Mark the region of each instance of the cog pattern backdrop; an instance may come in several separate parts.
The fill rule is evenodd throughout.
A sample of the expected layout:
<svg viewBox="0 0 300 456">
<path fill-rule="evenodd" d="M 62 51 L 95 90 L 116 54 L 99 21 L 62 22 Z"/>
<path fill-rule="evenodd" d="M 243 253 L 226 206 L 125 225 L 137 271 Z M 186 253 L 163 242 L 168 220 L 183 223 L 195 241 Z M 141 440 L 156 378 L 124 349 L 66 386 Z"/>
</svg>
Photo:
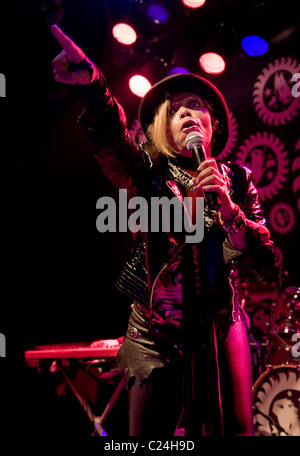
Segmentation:
<svg viewBox="0 0 300 456">
<path fill-rule="evenodd" d="M 293 75 L 300 72 L 300 63 L 296 60 L 289 57 L 287 58 L 283 57 L 270 63 L 263 69 L 254 86 L 253 97 L 253 103 L 258 114 L 266 124 L 273 125 L 284 124 L 296 117 L 300 109 L 300 99 L 293 96 L 292 92 L 292 88 L 294 84 Z"/>
<path fill-rule="evenodd" d="M 299 57 L 281 56 L 268 61 L 265 57 L 264 63 L 252 77 L 247 88 L 252 90 L 252 98 L 250 107 L 250 98 L 244 109 L 249 114 L 247 128 L 239 139 L 239 143 L 231 156 L 232 160 L 246 166 L 252 170 L 254 182 L 258 190 L 261 202 L 268 225 L 277 248 L 276 265 L 279 269 L 279 278 L 282 270 L 286 272 L 291 283 L 300 284 L 298 260 L 300 253 L 299 243 L 300 181 L 300 97 L 295 95 L 293 88 L 295 84 L 294 75 L 300 72 L 300 64 Z M 240 119 L 237 112 L 236 118 Z"/>
<path fill-rule="evenodd" d="M 277 248 L 276 263 L 280 277 L 283 270 L 291 284 L 300 284 L 299 258 L 300 252 L 299 224 L 300 200 L 300 97 L 293 89 L 295 85 L 295 75 L 300 72 L 300 59 L 290 56 L 281 56 L 268 59 L 266 54 L 260 65 L 254 61 L 248 78 L 244 78 L 245 93 L 251 93 L 251 97 L 246 97 L 239 103 L 230 106 L 236 119 L 240 133 L 237 143 L 230 156 L 225 158 L 246 166 L 252 170 L 254 182 L 258 190 L 265 217 Z"/>
<path fill-rule="evenodd" d="M 298 284 L 300 282 L 298 262 L 299 254 L 299 209 L 300 170 L 299 155 L 300 97 L 293 96 L 293 88 L 294 84 L 293 75 L 300 72 L 300 65 L 299 61 L 290 57 L 281 57 L 269 62 L 257 76 L 253 89 L 253 105 L 258 117 L 264 125 L 261 130 L 249 136 L 238 149 L 235 157 L 236 161 L 249 167 L 253 173 L 254 182 L 257 187 L 265 212 L 269 228 L 281 254 L 277 256 L 277 267 L 287 270 L 291 280 Z M 285 125 L 285 130 L 279 128 L 280 125 Z"/>
</svg>

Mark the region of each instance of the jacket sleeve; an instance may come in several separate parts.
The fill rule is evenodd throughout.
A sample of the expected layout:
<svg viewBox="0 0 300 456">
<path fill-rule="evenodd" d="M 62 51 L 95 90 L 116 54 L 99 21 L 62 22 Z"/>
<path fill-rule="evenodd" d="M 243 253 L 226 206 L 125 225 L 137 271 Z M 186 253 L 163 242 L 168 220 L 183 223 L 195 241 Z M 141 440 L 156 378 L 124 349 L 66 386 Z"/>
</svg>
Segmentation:
<svg viewBox="0 0 300 456">
<path fill-rule="evenodd" d="M 275 258 L 275 247 L 268 229 L 266 225 L 266 221 L 263 215 L 257 190 L 254 185 L 251 171 L 245 167 L 239 167 L 240 172 L 244 174 L 243 184 L 244 188 L 235 202 L 240 206 L 244 213 L 247 221 L 246 235 L 246 250 L 241 252 L 234 249 L 228 236 L 223 245 L 224 258 L 226 263 L 233 261 L 237 263 L 247 274 L 250 279 L 255 280 L 262 280 L 268 277 L 274 272 Z"/>
<path fill-rule="evenodd" d="M 95 156 L 103 171 L 106 175 L 116 187 L 127 189 L 129 197 L 137 195 L 139 187 L 139 170 L 142 166 L 142 155 L 137 145 L 131 138 L 127 128 L 127 122 L 125 113 L 123 108 L 111 94 L 107 87 L 105 78 L 102 73 L 98 70 L 98 76 L 90 85 L 78 85 L 78 90 L 84 104 L 84 109 L 78 120 L 85 128 Z"/>
</svg>

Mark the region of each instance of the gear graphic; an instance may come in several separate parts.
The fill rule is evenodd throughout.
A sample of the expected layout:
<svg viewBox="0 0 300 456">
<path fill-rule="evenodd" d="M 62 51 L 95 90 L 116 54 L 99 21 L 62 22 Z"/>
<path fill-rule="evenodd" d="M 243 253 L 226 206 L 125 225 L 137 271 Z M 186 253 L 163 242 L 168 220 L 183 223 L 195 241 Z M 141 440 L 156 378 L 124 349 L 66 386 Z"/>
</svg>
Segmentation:
<svg viewBox="0 0 300 456">
<path fill-rule="evenodd" d="M 297 194 L 300 188 L 300 176 L 299 172 L 300 168 L 300 140 L 298 140 L 295 147 L 296 156 L 293 160 L 292 165 L 292 172 L 295 173 L 295 177 L 293 179 L 293 194 Z M 299 213 L 300 211 L 300 198 L 298 198 L 297 206 L 298 208 Z"/>
<path fill-rule="evenodd" d="M 131 126 L 129 130 L 129 133 L 133 141 L 137 142 L 137 143 L 141 142 L 145 142 L 147 141 L 142 129 L 141 125 L 138 119 L 135 119 Z"/>
<path fill-rule="evenodd" d="M 288 163 L 287 153 L 282 142 L 271 133 L 263 132 L 251 136 L 243 142 L 236 156 L 236 162 L 247 167 L 252 171 L 254 184 L 257 188 L 259 195 L 262 200 L 269 199 L 279 192 L 287 178 L 288 168 Z"/>
<path fill-rule="evenodd" d="M 237 121 L 231 111 L 229 114 L 230 118 L 229 121 L 230 119 L 229 137 L 226 145 L 224 149 L 218 156 L 218 160 L 226 160 L 231 153 L 237 141 L 238 133 L 238 128 Z"/>
<path fill-rule="evenodd" d="M 295 83 L 292 79 L 293 74 L 300 72 L 300 63 L 296 60 L 289 57 L 282 57 L 281 60 L 277 59 L 266 67 L 258 77 L 254 85 L 253 98 L 254 105 L 259 117 L 266 123 L 270 125 L 275 125 L 284 124 L 294 118 L 300 109 L 300 97 L 294 97 L 292 93 L 292 88 Z"/>
<path fill-rule="evenodd" d="M 292 208 L 289 204 L 285 203 L 278 203 L 273 206 L 270 212 L 269 219 L 270 217 L 270 223 L 274 231 L 280 234 L 285 234 L 291 231 L 294 226 L 295 222 L 295 216 L 294 212 Z"/>
</svg>

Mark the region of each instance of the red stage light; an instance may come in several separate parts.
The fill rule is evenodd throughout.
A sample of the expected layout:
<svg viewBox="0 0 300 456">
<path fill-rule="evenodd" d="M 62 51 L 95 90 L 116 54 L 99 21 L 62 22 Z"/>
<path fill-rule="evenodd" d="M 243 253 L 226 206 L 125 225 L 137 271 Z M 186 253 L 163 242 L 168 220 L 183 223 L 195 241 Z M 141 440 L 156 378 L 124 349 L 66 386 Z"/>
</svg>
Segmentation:
<svg viewBox="0 0 300 456">
<path fill-rule="evenodd" d="M 129 86 L 132 92 L 137 96 L 142 98 L 151 87 L 151 83 L 143 76 L 139 75 L 134 75 L 136 76 L 131 77 L 129 81 Z"/>
<path fill-rule="evenodd" d="M 204 4 L 206 0 L 182 0 L 182 3 L 186 6 L 190 8 L 191 8 L 195 9 L 200 7 Z"/>
<path fill-rule="evenodd" d="M 130 25 L 123 23 L 118 23 L 113 27 L 112 32 L 113 35 L 116 40 L 120 43 L 125 45 L 129 45 L 133 44 L 136 40 L 137 39 L 137 35 L 135 31 Z"/>
<path fill-rule="evenodd" d="M 225 63 L 224 59 L 218 54 L 212 52 L 208 52 L 203 54 L 202 54 L 200 58 L 199 57 L 199 62 L 202 69 L 206 72 L 210 74 L 221 74 L 225 69 L 226 64 Z"/>
</svg>

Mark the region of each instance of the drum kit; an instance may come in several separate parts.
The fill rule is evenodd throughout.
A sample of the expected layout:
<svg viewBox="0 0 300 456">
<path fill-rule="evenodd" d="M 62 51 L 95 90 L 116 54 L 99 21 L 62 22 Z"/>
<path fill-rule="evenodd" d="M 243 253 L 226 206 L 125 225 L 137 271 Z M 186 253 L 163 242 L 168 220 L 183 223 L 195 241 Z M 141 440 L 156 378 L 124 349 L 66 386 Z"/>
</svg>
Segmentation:
<svg viewBox="0 0 300 456">
<path fill-rule="evenodd" d="M 250 320 L 248 336 L 252 359 L 253 381 L 253 408 L 255 435 L 264 436 L 300 436 L 300 287 L 288 287 L 282 291 L 272 284 L 247 284 L 243 288 L 241 301 L 245 311 Z"/>
</svg>

